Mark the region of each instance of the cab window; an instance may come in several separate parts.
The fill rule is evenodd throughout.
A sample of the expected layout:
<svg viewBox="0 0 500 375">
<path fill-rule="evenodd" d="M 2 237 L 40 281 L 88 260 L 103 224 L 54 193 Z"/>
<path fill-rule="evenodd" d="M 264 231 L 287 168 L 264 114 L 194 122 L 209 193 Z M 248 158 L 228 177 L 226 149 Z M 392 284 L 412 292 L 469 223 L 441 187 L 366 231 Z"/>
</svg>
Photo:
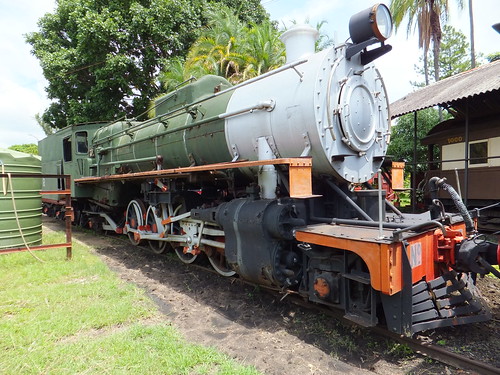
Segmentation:
<svg viewBox="0 0 500 375">
<path fill-rule="evenodd" d="M 67 137 L 63 139 L 63 160 L 66 162 L 68 162 L 72 160 L 71 140 L 71 137 Z"/>
<path fill-rule="evenodd" d="M 76 134 L 75 132 L 76 149 L 76 153 L 83 154 L 87 154 L 88 152 L 87 133 L 88 132 L 77 132 Z"/>
</svg>

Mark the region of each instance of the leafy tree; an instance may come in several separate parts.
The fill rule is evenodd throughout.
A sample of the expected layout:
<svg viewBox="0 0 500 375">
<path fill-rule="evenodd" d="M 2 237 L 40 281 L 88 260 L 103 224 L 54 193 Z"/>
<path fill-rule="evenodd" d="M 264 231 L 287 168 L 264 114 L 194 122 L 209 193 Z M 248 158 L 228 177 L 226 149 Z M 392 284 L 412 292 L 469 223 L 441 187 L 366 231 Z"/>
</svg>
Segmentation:
<svg viewBox="0 0 500 375">
<path fill-rule="evenodd" d="M 439 75 L 440 79 L 443 79 L 467 70 L 471 69 L 471 62 L 468 55 L 469 44 L 465 35 L 451 26 L 445 25 L 443 29 L 443 38 L 441 44 L 440 52 L 438 60 L 439 60 Z"/>
<path fill-rule="evenodd" d="M 160 75 L 160 81 L 164 84 L 165 90 L 169 91 L 182 82 L 192 77 L 198 78 L 206 74 L 213 74 L 223 76 L 235 84 L 281 66 L 285 61 L 284 45 L 279 39 L 280 34 L 274 23 L 266 19 L 260 23 L 252 22 L 248 24 L 238 18 L 234 11 L 226 6 L 211 6 L 207 11 L 208 26 L 202 30 L 200 37 L 194 42 L 185 60 L 181 58 L 170 61 Z"/>
<path fill-rule="evenodd" d="M 35 144 L 22 144 L 20 145 L 14 145 L 9 147 L 10 150 L 27 153 L 29 154 L 38 155 L 38 146 Z"/>
<path fill-rule="evenodd" d="M 412 113 L 399 117 L 396 125 L 392 127 L 391 142 L 388 148 L 387 155 L 392 156 L 394 160 L 404 160 L 409 164 L 413 164 L 414 160 L 413 156 L 414 134 L 414 114 Z M 429 131 L 439 122 L 439 111 L 433 108 L 429 108 L 417 112 L 417 164 L 417 172 L 428 170 L 428 166 L 425 162 L 427 159 L 427 146 L 421 145 L 419 140 L 426 136 Z M 448 114 L 447 118 L 451 117 Z"/>
<path fill-rule="evenodd" d="M 248 31 L 248 38 L 246 42 L 245 51 L 246 54 L 253 57 L 253 61 L 247 70 L 250 77 L 254 77 L 275 69 L 283 65 L 286 60 L 285 47 L 280 38 L 281 33 L 273 22 L 267 20 L 260 24 L 252 24 L 252 27 Z"/>
<path fill-rule="evenodd" d="M 204 72 L 218 75 L 226 77 L 234 82 L 238 80 L 241 74 L 241 67 L 247 64 L 244 58 L 248 58 L 241 53 L 241 43 L 243 43 L 243 35 L 247 32 L 247 28 L 229 8 L 225 7 L 218 7 L 208 11 L 209 25 L 195 42 L 189 52 L 186 61 L 186 67 L 188 71 L 196 69 L 200 72 Z"/>
<path fill-rule="evenodd" d="M 398 29 L 405 18 L 408 18 L 407 33 L 409 34 L 416 25 L 418 27 L 419 41 L 419 48 L 423 48 L 424 54 L 424 68 L 426 85 L 429 85 L 428 72 L 428 65 L 427 54 L 431 40 L 433 44 L 434 70 L 434 77 L 435 81 L 439 81 L 439 54 L 442 36 L 441 23 L 442 18 L 445 22 L 449 16 L 448 0 L 391 0 L 390 7 L 393 17 L 395 27 Z M 463 9 L 463 0 L 456 0 L 459 8 Z"/>
<path fill-rule="evenodd" d="M 160 80 L 164 85 L 166 91 L 170 91 L 183 82 L 193 77 L 198 78 L 206 74 L 213 74 L 222 76 L 235 84 L 262 74 L 282 66 L 286 61 L 284 44 L 280 40 L 281 31 L 277 28 L 276 23 L 266 19 L 259 23 L 255 22 L 245 24 L 232 9 L 222 5 L 212 6 L 207 12 L 208 26 L 202 30 L 201 35 L 192 46 L 186 59 L 178 58 L 170 61 L 160 75 Z M 329 47 L 332 43 L 326 35 L 320 32 L 325 21 L 316 24 L 320 37 L 316 44 L 317 51 Z"/>
<path fill-rule="evenodd" d="M 200 29 L 207 21 L 204 10 L 211 3 L 226 3 L 236 7 L 246 22 L 261 21 L 266 15 L 258 0 L 239 2 L 230 0 L 58 0 L 56 12 L 47 14 L 38 21 L 39 31 L 26 34 L 26 40 L 32 47 L 32 52 L 39 60 L 49 84 L 46 89 L 48 96 L 53 102 L 42 116 L 42 121 L 55 128 L 61 128 L 69 124 L 104 120 L 108 121 L 124 116 L 137 116 L 145 111 L 151 99 L 160 93 L 161 89 L 158 79 L 158 74 L 170 58 L 185 56 L 190 46 L 196 39 Z"/>
<path fill-rule="evenodd" d="M 499 60 L 500 60 L 500 52 L 496 52 L 487 55 L 486 58 L 489 62 L 493 62 Z"/>
<path fill-rule="evenodd" d="M 439 61 L 439 74 L 440 80 L 471 69 L 471 64 L 468 51 L 469 45 L 467 38 L 463 33 L 448 25 L 445 25 L 443 29 L 443 36 L 440 50 Z M 415 65 L 415 70 L 420 74 L 425 74 L 423 67 Z M 434 77 L 434 67 L 430 67 L 429 70 L 430 75 Z M 414 83 L 415 86 L 421 87 L 424 84 Z"/>
<path fill-rule="evenodd" d="M 49 135 L 54 133 L 55 131 L 55 129 L 51 127 L 50 126 L 50 125 L 43 121 L 43 120 L 39 113 L 35 114 L 35 119 L 46 135 Z"/>
<path fill-rule="evenodd" d="M 261 4 L 260 0 L 248 0 L 244 1 L 238 0 L 208 0 L 209 4 L 214 4 L 219 3 L 228 7 L 229 8 L 234 10 L 235 14 L 237 14 L 239 19 L 247 24 L 255 23 L 259 24 L 267 20 L 269 20 L 269 16 Z"/>
<path fill-rule="evenodd" d="M 475 68 L 476 66 L 476 59 L 475 44 L 474 27 L 473 6 L 473 0 L 468 0 L 469 17 L 470 33 L 470 53 L 471 61 L 470 59 L 471 67 L 471 68 Z"/>
</svg>

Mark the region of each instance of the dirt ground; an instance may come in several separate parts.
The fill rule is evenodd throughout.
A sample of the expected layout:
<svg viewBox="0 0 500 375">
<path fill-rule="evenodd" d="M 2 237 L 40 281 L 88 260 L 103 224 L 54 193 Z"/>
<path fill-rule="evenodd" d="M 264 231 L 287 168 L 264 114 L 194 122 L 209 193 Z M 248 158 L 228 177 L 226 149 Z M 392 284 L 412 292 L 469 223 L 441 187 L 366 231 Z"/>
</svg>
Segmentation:
<svg viewBox="0 0 500 375">
<path fill-rule="evenodd" d="M 294 304 L 282 296 L 196 268 L 180 263 L 173 253 L 157 255 L 144 248 L 135 247 L 111 237 L 100 237 L 86 231 L 74 230 L 74 238 L 96 249 L 96 253 L 123 279 L 144 289 L 158 305 L 166 320 L 178 329 L 188 341 L 214 347 L 243 363 L 253 365 L 265 375 L 302 374 L 469 374 L 468 372 L 448 367 L 411 352 L 408 348 L 374 335 L 365 329 L 347 324 Z M 500 325 L 500 282 L 492 278 L 479 279 L 479 285 L 493 312 L 493 318 L 490 322 L 427 332 L 426 336 L 429 341 L 443 345 L 465 355 L 485 361 L 500 368 L 500 341 L 498 337 Z M 61 230 L 62 223 L 44 218 L 44 230 Z"/>
</svg>

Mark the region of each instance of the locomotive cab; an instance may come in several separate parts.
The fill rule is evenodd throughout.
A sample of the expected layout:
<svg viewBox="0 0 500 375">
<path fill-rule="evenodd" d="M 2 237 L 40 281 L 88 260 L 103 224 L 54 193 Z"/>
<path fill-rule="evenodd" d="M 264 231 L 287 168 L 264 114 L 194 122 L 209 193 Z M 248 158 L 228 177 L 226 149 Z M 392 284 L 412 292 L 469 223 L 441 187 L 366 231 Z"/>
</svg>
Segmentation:
<svg viewBox="0 0 500 375">
<path fill-rule="evenodd" d="M 74 179 L 89 175 L 92 160 L 89 156 L 89 152 L 92 139 L 96 131 L 105 124 L 100 123 L 84 124 L 68 126 L 45 138 L 38 142 L 39 154 L 43 156 L 42 169 L 42 174 L 67 174 L 72 176 L 72 184 L 71 189 L 74 200 L 81 198 L 89 198 L 93 196 L 94 191 L 91 187 L 74 183 Z M 58 207 L 63 196 L 53 195 L 46 195 L 42 198 L 43 204 L 43 211 L 51 216 L 61 211 Z M 65 190 L 65 181 L 62 177 L 61 179 L 43 179 L 43 190 Z"/>
</svg>

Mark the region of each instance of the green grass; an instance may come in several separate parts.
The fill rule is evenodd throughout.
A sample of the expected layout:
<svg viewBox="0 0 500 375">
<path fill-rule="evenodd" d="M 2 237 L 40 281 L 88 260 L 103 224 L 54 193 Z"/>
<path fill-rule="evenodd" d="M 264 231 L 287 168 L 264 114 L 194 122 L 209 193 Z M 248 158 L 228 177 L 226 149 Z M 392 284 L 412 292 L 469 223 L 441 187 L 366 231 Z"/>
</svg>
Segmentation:
<svg viewBox="0 0 500 375">
<path fill-rule="evenodd" d="M 214 349 L 188 344 L 161 316 L 153 302 L 138 288 L 122 281 L 86 247 L 74 241 L 73 261 L 65 261 L 65 249 L 35 253 L 45 262 L 41 263 L 27 253 L 0 255 L 0 374 L 7 374 L 173 374 L 240 374 L 244 375 L 258 374 L 254 368 L 241 366 Z M 63 234 L 51 234 L 44 237 L 44 243 L 64 243 Z"/>
</svg>

